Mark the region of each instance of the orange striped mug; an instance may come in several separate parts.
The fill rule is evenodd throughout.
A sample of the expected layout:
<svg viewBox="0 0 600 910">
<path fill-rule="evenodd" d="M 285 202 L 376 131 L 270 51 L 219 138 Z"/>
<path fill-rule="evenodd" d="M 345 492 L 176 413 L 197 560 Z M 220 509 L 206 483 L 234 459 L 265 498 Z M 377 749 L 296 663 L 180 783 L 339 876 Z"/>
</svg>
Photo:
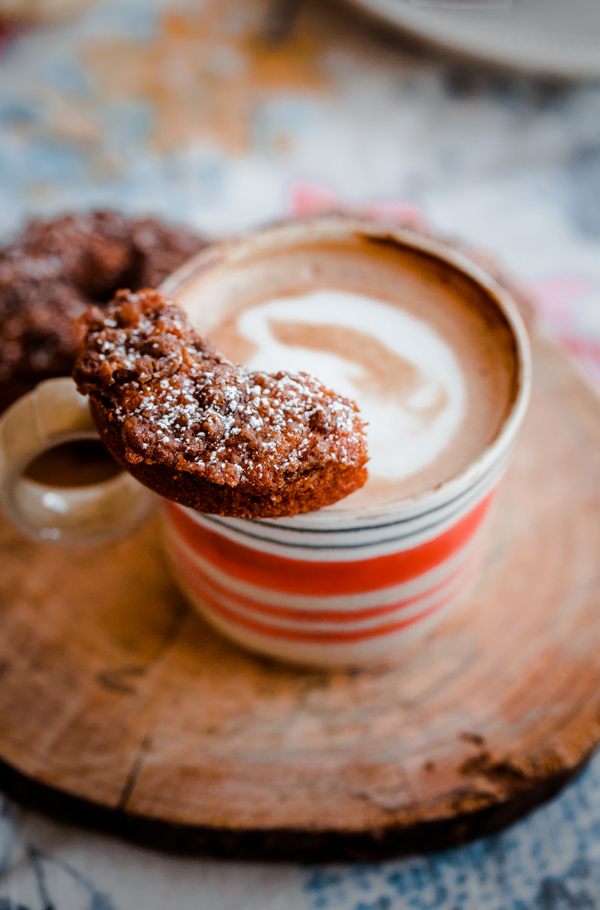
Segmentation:
<svg viewBox="0 0 600 910">
<path fill-rule="evenodd" d="M 493 438 L 472 453 L 463 467 L 437 484 L 432 476 L 420 491 L 371 504 L 359 493 L 334 507 L 285 519 L 249 521 L 202 514 L 175 504 L 165 506 L 166 546 L 176 580 L 197 609 L 223 633 L 245 647 L 276 658 L 313 665 L 351 665 L 387 659 L 436 624 L 465 590 L 480 564 L 484 521 L 507 463 L 528 402 L 531 381 L 528 337 L 514 302 L 486 273 L 447 245 L 408 231 L 346 218 L 330 217 L 269 227 L 240 240 L 225 243 L 200 253 L 168 279 L 163 287 L 233 360 L 249 356 L 231 337 L 231 317 L 237 315 L 237 335 L 245 328 L 246 340 L 258 345 L 271 323 L 293 311 L 297 336 L 308 346 L 306 324 L 311 333 L 334 320 L 362 326 L 359 307 L 351 319 L 339 311 L 340 301 L 309 296 L 315 284 L 347 287 L 359 282 L 361 254 L 374 261 L 361 280 L 385 296 L 386 289 L 377 278 L 403 250 L 408 257 L 397 267 L 410 272 L 414 257 L 423 257 L 425 272 L 438 273 L 442 288 L 474 297 L 468 305 L 491 309 L 502 324 L 497 341 L 511 346 L 511 392 Z M 251 357 L 250 366 L 268 369 L 289 368 L 295 340 L 286 333 L 287 347 L 274 360 Z M 355 387 L 341 388 L 339 376 L 321 374 L 328 364 L 318 361 L 319 377 L 363 403 Z M 270 300 L 256 308 L 258 275 L 257 262 L 267 275 L 262 291 Z M 340 253 L 351 260 L 352 277 L 340 272 Z M 409 359 L 415 355 L 406 339 L 402 353 Z M 386 332 L 394 327 L 384 325 L 380 341 L 391 344 Z M 304 251 L 300 271 L 293 259 Z M 408 285 L 404 293 L 418 292 L 419 285 Z M 328 249 L 333 264 L 318 255 Z M 304 368 L 302 358 L 290 366 Z M 238 302 L 248 296 L 247 310 Z M 494 322 L 488 309 L 484 321 Z"/>
<path fill-rule="evenodd" d="M 163 503 L 166 550 L 175 580 L 200 613 L 222 633 L 244 647 L 277 659 L 319 666 L 350 666 L 388 660 L 433 626 L 459 600 L 480 565 L 483 527 L 526 409 L 532 383 L 528 336 L 513 300 L 486 273 L 455 250 L 432 238 L 374 223 L 331 217 L 274 226 L 206 249 L 175 273 L 162 287 L 227 354 L 260 369 L 302 369 L 304 355 L 327 384 L 358 399 L 373 432 L 372 479 L 362 492 L 333 507 L 285 519 L 245 520 L 203 514 L 174 503 Z M 0 422 L 0 493 L 6 516 L 32 537 L 53 542 L 101 541 L 144 518 L 153 496 L 126 474 L 86 487 L 67 490 L 45 487 L 24 476 L 24 466 L 51 444 L 94 434 L 87 407 L 69 379 L 50 380 L 12 406 Z M 434 415 L 421 433 L 419 421 L 406 424 L 402 403 L 384 390 L 385 408 L 370 400 L 378 361 L 392 364 L 387 351 L 396 358 L 398 388 L 405 380 L 402 364 L 412 364 L 407 390 L 410 416 Z M 502 355 L 504 386 L 493 387 L 494 370 L 481 366 Z M 366 378 L 365 399 L 339 384 Z M 495 409 L 483 407 L 479 388 L 495 389 Z M 453 343 L 465 347 L 465 363 L 446 350 Z M 340 352 L 341 340 L 350 341 L 350 367 Z M 434 473 L 431 453 L 437 444 L 441 474 Z M 321 374 L 341 363 L 345 365 L 338 378 Z M 427 371 L 427 354 L 436 382 L 420 381 Z M 358 331 L 365 333 L 365 344 L 355 344 Z M 466 379 L 456 376 L 457 361 Z M 398 391 L 392 376 L 390 394 Z"/>
</svg>

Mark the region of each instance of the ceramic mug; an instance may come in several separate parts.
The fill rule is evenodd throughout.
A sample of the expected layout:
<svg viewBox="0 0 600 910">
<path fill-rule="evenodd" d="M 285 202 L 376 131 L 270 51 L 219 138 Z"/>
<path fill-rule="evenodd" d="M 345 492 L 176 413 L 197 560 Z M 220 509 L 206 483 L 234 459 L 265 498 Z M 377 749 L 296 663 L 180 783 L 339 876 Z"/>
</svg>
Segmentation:
<svg viewBox="0 0 600 910">
<path fill-rule="evenodd" d="M 405 230 L 360 223 L 361 229 L 394 238 L 394 242 L 425 253 L 475 282 L 501 314 L 512 335 L 515 353 L 515 394 L 498 435 L 456 476 L 417 495 L 378 507 L 340 510 L 328 509 L 291 518 L 246 521 L 205 514 L 173 503 L 163 502 L 166 551 L 176 582 L 196 608 L 213 626 L 245 648 L 279 659 L 318 666 L 348 666 L 388 660 L 436 624 L 462 596 L 480 566 L 485 521 L 526 410 L 531 386 L 531 365 L 527 333 L 514 301 L 483 270 L 446 244 Z M 69 544 L 105 540 L 138 524 L 151 508 L 153 496 L 125 472 L 103 483 L 73 490 L 36 488 L 22 471 L 40 451 L 66 439 L 87 438 L 96 433 L 87 406 L 70 379 L 49 380 L 13 405 L 0 420 L 0 496 L 6 517 L 29 536 L 39 540 Z M 358 223 L 342 219 L 317 219 L 313 222 L 277 226 L 201 252 L 172 276 L 160 289 L 177 299 L 193 276 L 210 273 L 225 256 L 232 262 L 243 260 L 246 250 L 260 247 L 261 255 L 304 237 L 314 242 L 334 236 L 342 240 Z"/>
</svg>

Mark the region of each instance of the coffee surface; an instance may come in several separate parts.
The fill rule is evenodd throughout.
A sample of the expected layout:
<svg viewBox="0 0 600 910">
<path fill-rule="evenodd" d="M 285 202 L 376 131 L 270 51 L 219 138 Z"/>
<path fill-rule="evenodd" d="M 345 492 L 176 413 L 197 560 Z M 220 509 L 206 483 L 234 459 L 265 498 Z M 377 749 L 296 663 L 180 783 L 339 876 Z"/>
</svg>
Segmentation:
<svg viewBox="0 0 600 910">
<path fill-rule="evenodd" d="M 80 487 L 104 482 L 112 479 L 121 473 L 121 468 L 113 459 L 100 441 L 92 439 L 80 439 L 62 443 L 38 455 L 27 467 L 24 472 L 25 477 L 43 485 L 64 488 Z"/>
<path fill-rule="evenodd" d="M 304 246 L 216 266 L 192 280 L 175 296 L 191 318 L 227 356 L 256 370 L 291 370 L 311 373 L 340 393 L 356 400 L 369 426 L 369 479 L 364 487 L 332 508 L 343 509 L 377 506 L 422 492 L 460 473 L 498 434 L 516 394 L 516 351 L 506 320 L 482 288 L 455 268 L 431 256 L 394 243 L 358 235 L 351 241 Z"/>
</svg>

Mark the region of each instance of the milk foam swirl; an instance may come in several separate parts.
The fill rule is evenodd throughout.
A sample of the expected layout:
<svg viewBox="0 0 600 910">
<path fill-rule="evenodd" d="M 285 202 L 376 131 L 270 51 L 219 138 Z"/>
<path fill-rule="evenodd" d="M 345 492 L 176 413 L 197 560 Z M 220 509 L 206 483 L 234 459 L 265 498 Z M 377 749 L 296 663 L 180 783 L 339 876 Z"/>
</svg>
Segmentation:
<svg viewBox="0 0 600 910">
<path fill-rule="evenodd" d="M 467 406 L 466 383 L 458 360 L 451 348 L 430 325 L 401 309 L 368 296 L 343 290 L 320 289 L 302 295 L 272 299 L 242 311 L 237 320 L 237 330 L 255 349 L 246 364 L 252 370 L 276 371 L 280 369 L 310 372 L 336 391 L 357 401 L 369 426 L 370 475 L 390 481 L 398 481 L 410 477 L 434 462 L 452 442 L 461 427 Z"/>
</svg>

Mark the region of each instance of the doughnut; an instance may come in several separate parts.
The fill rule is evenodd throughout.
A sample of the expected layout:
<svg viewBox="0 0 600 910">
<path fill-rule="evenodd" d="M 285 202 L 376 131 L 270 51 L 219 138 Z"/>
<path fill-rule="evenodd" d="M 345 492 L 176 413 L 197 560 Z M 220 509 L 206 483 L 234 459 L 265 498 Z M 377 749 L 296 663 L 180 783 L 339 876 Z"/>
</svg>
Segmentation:
<svg viewBox="0 0 600 910">
<path fill-rule="evenodd" d="M 92 412 L 101 438 L 115 459 L 141 482 L 168 499 L 203 512 L 242 518 L 273 518 L 311 511 L 332 504 L 360 487 L 366 480 L 367 443 L 365 426 L 355 403 L 334 393 L 308 374 L 252 372 L 229 361 L 191 327 L 181 309 L 154 290 L 120 291 L 106 309 L 92 308 L 81 318 L 84 334 L 73 376 L 81 393 L 89 396 Z"/>
<path fill-rule="evenodd" d="M 71 374 L 77 352 L 76 321 L 91 304 L 103 305 L 123 286 L 138 288 L 157 285 L 188 258 L 205 246 L 206 242 L 185 228 L 170 226 L 151 218 L 131 219 L 113 211 L 101 211 L 90 214 L 66 215 L 51 221 L 32 221 L 18 238 L 0 252 L 0 412 L 43 379 Z"/>
</svg>

